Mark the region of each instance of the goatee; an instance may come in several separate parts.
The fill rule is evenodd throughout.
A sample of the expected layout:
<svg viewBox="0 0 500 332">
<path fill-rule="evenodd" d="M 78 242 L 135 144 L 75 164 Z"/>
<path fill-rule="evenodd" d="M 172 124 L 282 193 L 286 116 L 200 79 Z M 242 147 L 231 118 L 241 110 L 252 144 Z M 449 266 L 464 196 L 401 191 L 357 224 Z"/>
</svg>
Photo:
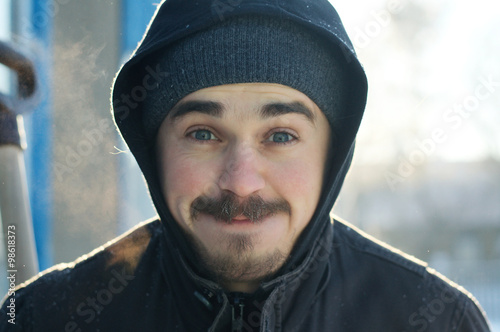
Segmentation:
<svg viewBox="0 0 500 332">
<path fill-rule="evenodd" d="M 253 253 L 255 243 L 258 243 L 258 236 L 254 234 L 241 234 L 221 234 L 217 242 L 221 244 L 220 248 L 208 248 L 191 234 L 187 234 L 191 241 L 197 255 L 198 267 L 201 273 L 213 280 L 222 284 L 233 281 L 262 281 L 270 278 L 285 262 L 288 256 L 278 249 L 257 257 Z M 211 216 L 216 220 L 230 224 L 235 217 L 244 216 L 254 223 L 262 222 L 265 218 L 273 216 L 279 213 L 291 214 L 291 209 L 289 203 L 282 199 L 266 201 L 257 195 L 251 196 L 240 202 L 237 196 L 229 192 L 225 192 L 216 198 L 201 196 L 193 201 L 190 211 L 193 222 L 202 222 L 198 220 L 201 214 Z"/>
</svg>

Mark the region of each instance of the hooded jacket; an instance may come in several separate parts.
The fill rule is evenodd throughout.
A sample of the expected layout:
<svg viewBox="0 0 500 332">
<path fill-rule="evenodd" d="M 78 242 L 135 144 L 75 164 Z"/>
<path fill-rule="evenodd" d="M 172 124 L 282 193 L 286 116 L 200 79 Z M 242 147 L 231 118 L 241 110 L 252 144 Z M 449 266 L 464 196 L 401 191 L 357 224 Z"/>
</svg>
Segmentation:
<svg viewBox="0 0 500 332">
<path fill-rule="evenodd" d="M 118 74 L 113 88 L 113 107 L 116 124 L 143 172 L 159 218 L 139 225 L 131 231 L 69 264 L 58 265 L 22 285 L 6 297 L 1 312 L 0 331 L 320 331 L 489 331 L 484 315 L 472 296 L 420 262 L 369 237 L 345 222 L 331 219 L 330 214 L 352 159 L 355 138 L 365 106 L 367 89 L 366 78 L 338 15 L 327 0 L 272 0 L 202 1 L 168 0 L 160 5 L 140 46 Z M 248 14 L 274 16 L 289 19 L 320 35 L 344 55 L 344 65 L 349 75 L 347 95 L 348 105 L 340 111 L 332 128 L 338 138 L 333 159 L 316 212 L 298 240 L 287 262 L 271 280 L 264 282 L 254 294 L 229 293 L 197 271 L 192 250 L 166 206 L 158 181 L 152 145 L 142 126 L 140 100 L 124 104 L 122 96 L 132 96 L 133 90 L 145 86 L 144 77 L 168 81 L 168 75 L 157 68 L 142 69 L 149 56 L 182 38 L 229 18 Z M 12 317 L 12 302 L 16 308 Z M 13 317 L 15 325 L 8 321 Z"/>
</svg>

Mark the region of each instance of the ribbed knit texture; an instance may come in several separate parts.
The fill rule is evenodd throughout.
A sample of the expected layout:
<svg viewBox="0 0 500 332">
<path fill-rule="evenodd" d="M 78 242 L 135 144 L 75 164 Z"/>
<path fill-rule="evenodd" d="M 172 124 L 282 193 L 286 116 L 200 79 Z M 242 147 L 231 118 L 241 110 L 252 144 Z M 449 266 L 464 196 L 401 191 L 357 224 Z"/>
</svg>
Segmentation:
<svg viewBox="0 0 500 332">
<path fill-rule="evenodd" d="M 342 98 L 345 94 L 344 72 L 336 58 L 342 55 L 329 48 L 327 43 L 304 27 L 290 21 L 260 16 L 244 16 L 231 19 L 189 36 L 156 53 L 149 61 L 153 64 L 159 63 L 162 70 L 170 73 L 169 77 L 161 82 L 157 89 L 153 90 L 144 101 L 143 120 L 147 135 L 151 138 L 155 137 L 159 127 L 171 108 L 186 95 L 203 88 L 227 84 L 246 83 L 274 83 L 286 85 L 302 92 L 317 104 L 332 124 L 334 123 L 335 111 L 345 106 Z"/>
</svg>

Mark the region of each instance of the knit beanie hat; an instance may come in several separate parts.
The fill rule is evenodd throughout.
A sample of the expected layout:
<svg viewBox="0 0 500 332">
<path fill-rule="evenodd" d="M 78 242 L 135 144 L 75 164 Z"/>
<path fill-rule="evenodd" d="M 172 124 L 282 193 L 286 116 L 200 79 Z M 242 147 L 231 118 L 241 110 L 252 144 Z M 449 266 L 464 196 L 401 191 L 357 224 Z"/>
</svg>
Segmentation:
<svg viewBox="0 0 500 332">
<path fill-rule="evenodd" d="M 162 71 L 170 73 L 158 85 L 156 89 L 150 91 L 144 101 L 142 118 L 145 131 L 149 139 L 153 139 L 166 115 L 183 97 L 195 91 L 212 86 L 241 83 L 274 83 L 288 86 L 304 93 L 323 111 L 335 133 L 335 115 L 345 111 L 346 74 L 339 57 L 343 56 L 340 50 L 332 48 L 331 44 L 307 28 L 289 20 L 263 16 L 247 15 L 229 19 L 183 38 L 161 50 L 154 52 L 147 61 L 152 65 L 158 64 Z"/>
</svg>

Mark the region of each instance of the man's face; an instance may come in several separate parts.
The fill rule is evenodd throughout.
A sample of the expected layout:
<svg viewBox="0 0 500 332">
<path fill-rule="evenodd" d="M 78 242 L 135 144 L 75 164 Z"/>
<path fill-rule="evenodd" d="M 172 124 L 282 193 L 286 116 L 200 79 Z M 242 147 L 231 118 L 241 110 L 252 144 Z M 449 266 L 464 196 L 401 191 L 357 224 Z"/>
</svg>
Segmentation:
<svg viewBox="0 0 500 332">
<path fill-rule="evenodd" d="M 160 128 L 157 138 L 157 151 L 162 189 L 172 215 L 190 239 L 200 257 L 200 262 L 227 290 L 252 291 L 261 280 L 269 276 L 282 266 L 299 236 L 312 217 L 320 197 L 330 137 L 330 129 L 327 119 L 318 107 L 306 95 L 292 88 L 277 84 L 251 83 L 218 86 L 199 90 L 186 96 L 172 109 Z"/>
</svg>

